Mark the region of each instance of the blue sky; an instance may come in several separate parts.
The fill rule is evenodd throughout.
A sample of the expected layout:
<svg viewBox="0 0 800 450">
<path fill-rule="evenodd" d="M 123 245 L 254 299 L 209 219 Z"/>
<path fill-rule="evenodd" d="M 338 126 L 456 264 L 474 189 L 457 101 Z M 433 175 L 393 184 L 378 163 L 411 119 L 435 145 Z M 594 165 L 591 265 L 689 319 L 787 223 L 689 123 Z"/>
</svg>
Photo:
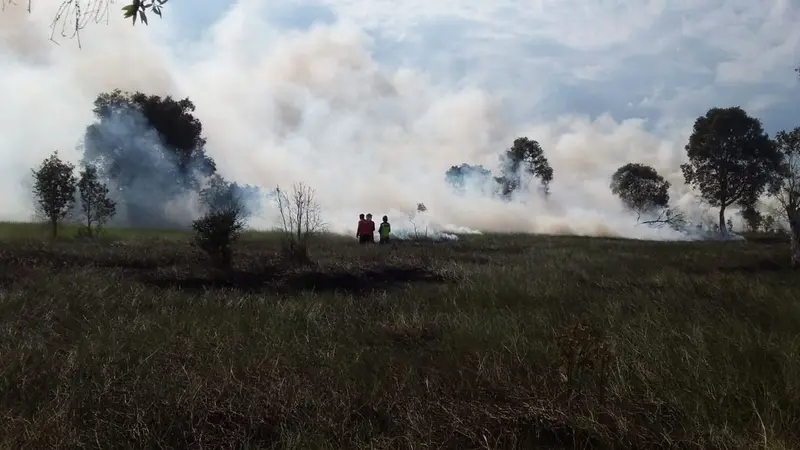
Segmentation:
<svg viewBox="0 0 800 450">
<path fill-rule="evenodd" d="M 711 107 L 739 105 L 763 120 L 768 132 L 800 125 L 800 105 L 796 74 L 792 71 L 800 62 L 800 6 L 788 0 L 761 2 L 738 0 L 548 0 L 479 2 L 453 0 L 431 1 L 279 0 L 266 2 L 262 12 L 271 25 L 283 30 L 304 30 L 316 23 L 332 23 L 340 19 L 356 23 L 374 40 L 370 49 L 377 61 L 389 68 L 404 66 L 424 71 L 441 84 L 478 86 L 507 96 L 507 112 L 519 120 L 568 114 L 611 115 L 618 120 L 633 117 L 647 117 L 650 124 L 695 118 Z M 227 11 L 230 2 L 171 0 L 165 11 L 187 37 L 200 35 Z"/>
</svg>

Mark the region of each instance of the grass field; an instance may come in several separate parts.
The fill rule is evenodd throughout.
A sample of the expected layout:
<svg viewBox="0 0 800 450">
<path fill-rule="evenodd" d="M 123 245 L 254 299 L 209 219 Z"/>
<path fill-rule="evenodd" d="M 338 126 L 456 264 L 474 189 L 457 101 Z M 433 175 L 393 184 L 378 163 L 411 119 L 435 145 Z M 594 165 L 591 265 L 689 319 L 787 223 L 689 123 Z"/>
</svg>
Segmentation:
<svg viewBox="0 0 800 450">
<path fill-rule="evenodd" d="M 456 242 L 360 247 L 347 238 L 324 237 L 313 246 L 314 267 L 285 268 L 277 257 L 278 241 L 269 235 L 249 234 L 237 250 L 235 272 L 224 278 L 212 273 L 182 233 L 115 231 L 97 242 L 72 239 L 49 241 L 42 226 L 0 224 L 0 449 L 70 448 L 287 448 L 298 449 L 395 448 L 502 449 L 569 448 L 800 449 L 800 277 L 788 268 L 788 245 L 776 238 L 724 243 L 658 243 L 623 240 L 516 235 L 468 236 Z"/>
</svg>

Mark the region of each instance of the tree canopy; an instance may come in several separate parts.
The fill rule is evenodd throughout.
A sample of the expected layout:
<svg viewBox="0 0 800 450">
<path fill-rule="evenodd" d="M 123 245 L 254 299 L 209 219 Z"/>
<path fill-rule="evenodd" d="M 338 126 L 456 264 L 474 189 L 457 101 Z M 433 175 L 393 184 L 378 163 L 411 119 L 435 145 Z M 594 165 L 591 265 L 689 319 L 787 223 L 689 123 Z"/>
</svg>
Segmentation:
<svg viewBox="0 0 800 450">
<path fill-rule="evenodd" d="M 95 122 L 88 127 L 85 134 L 83 164 L 97 167 L 99 175 L 113 190 L 121 206 L 128 210 L 127 220 L 129 224 L 141 226 L 164 222 L 164 205 L 186 191 L 198 192 L 201 187 L 201 181 L 216 172 L 216 164 L 206 153 L 201 123 L 193 114 L 195 108 L 190 99 L 176 100 L 169 96 L 161 97 L 138 92 L 132 93 L 116 90 L 98 96 L 94 104 Z"/>
<path fill-rule="evenodd" d="M 639 214 L 651 212 L 658 209 L 667 207 L 669 203 L 669 193 L 670 183 L 657 173 L 655 169 L 649 166 L 637 163 L 629 163 L 620 167 L 611 177 L 610 188 L 613 194 L 618 196 L 627 207 Z"/>
<path fill-rule="evenodd" d="M 470 180 L 481 185 L 488 182 L 492 181 L 492 172 L 481 165 L 471 165 L 463 162 L 460 166 L 451 166 L 445 174 L 445 181 L 460 191 L 463 191 L 466 185 Z"/>
<path fill-rule="evenodd" d="M 61 160 L 57 151 L 46 158 L 37 169 L 32 169 L 34 180 L 33 192 L 36 199 L 36 210 L 50 223 L 53 237 L 57 236 L 59 223 L 65 219 L 70 212 L 75 200 L 76 180 L 73 164 Z"/>
<path fill-rule="evenodd" d="M 780 155 L 775 146 L 763 129 L 760 120 L 750 117 L 741 107 L 712 108 L 704 116 L 698 117 L 686 148 L 689 163 L 681 165 L 686 184 L 699 190 L 703 198 L 713 206 L 720 208 L 719 215 L 720 232 L 726 232 L 725 209 L 734 204 L 746 206 L 754 201 L 765 189 L 769 181 L 780 165 Z"/>
<path fill-rule="evenodd" d="M 553 179 L 553 171 L 539 143 L 526 137 L 518 137 L 511 146 L 501 157 L 502 167 L 502 175 L 498 180 L 502 185 L 502 192 L 506 197 L 527 183 L 525 175 L 539 179 L 545 194 L 549 193 L 549 186 Z"/>
</svg>

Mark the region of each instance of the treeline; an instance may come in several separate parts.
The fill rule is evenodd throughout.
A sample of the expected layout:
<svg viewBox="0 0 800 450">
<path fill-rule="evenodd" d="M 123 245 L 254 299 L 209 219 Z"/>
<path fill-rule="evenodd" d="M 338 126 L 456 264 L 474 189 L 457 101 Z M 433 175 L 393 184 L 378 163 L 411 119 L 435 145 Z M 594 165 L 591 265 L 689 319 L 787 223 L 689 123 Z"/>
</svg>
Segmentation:
<svg viewBox="0 0 800 450">
<path fill-rule="evenodd" d="M 57 236 L 59 223 L 70 217 L 79 217 L 83 235 L 92 236 L 110 222 L 133 227 L 191 227 L 203 236 L 198 245 L 210 254 L 216 252 L 220 260 L 230 259 L 223 255 L 243 227 L 243 218 L 255 212 L 265 195 L 256 187 L 229 182 L 218 174 L 215 161 L 206 154 L 201 122 L 193 115 L 194 106 L 191 100 L 116 91 L 99 95 L 94 104 L 95 121 L 86 128 L 79 174 L 74 166 L 60 160 L 56 151 L 34 171 L 37 211 L 52 224 L 53 234 Z M 710 205 L 719 208 L 718 230 L 724 234 L 730 227 L 727 208 L 737 208 L 750 229 L 787 227 L 792 238 L 792 263 L 800 266 L 800 128 L 780 132 L 770 139 L 759 119 L 749 116 L 741 107 L 713 108 L 697 119 L 685 148 L 688 162 L 681 167 L 685 183 Z M 539 142 L 522 136 L 500 155 L 500 167 L 497 176 L 484 167 L 466 164 L 451 167 L 444 176 L 456 191 L 464 192 L 470 184 L 486 194 L 510 201 L 518 191 L 538 190 L 547 198 L 555 174 Z M 628 162 L 611 175 L 609 188 L 642 223 L 685 229 L 688 225 L 681 211 L 670 204 L 670 184 L 653 168 L 637 162 Z M 322 227 L 311 188 L 299 184 L 290 194 L 277 189 L 271 193 L 284 220 L 289 252 L 304 258 L 307 237 Z M 186 203 L 187 195 L 199 199 L 199 210 L 179 219 L 174 218 L 175 203 Z M 295 218 L 313 210 L 298 224 Z"/>
<path fill-rule="evenodd" d="M 507 149 L 500 157 L 500 172 L 499 176 L 494 176 L 491 171 L 480 165 L 472 165 L 464 163 L 459 166 L 453 166 L 445 173 L 445 180 L 453 186 L 458 192 L 464 192 L 468 184 L 487 194 L 501 197 L 507 199 L 511 199 L 516 191 L 521 189 L 525 190 L 531 187 L 531 182 L 537 180 L 539 184 L 538 189 L 545 195 L 549 195 L 554 173 L 539 142 L 521 136 L 515 140 L 511 148 Z"/>
<path fill-rule="evenodd" d="M 130 227 L 185 228 L 195 230 L 193 243 L 210 257 L 220 268 L 230 267 L 232 246 L 242 233 L 247 218 L 259 210 L 264 199 L 272 198 L 281 219 L 277 229 L 282 232 L 286 256 L 295 261 L 307 261 L 308 239 L 323 228 L 313 188 L 302 184 L 295 184 L 289 192 L 277 188 L 265 194 L 257 187 L 227 181 L 218 173 L 215 161 L 206 154 L 201 122 L 193 114 L 195 106 L 188 98 L 178 99 L 115 90 L 98 96 L 94 103 L 95 121 L 87 126 L 82 144 L 83 151 L 78 174 L 76 166 L 61 159 L 57 150 L 33 170 L 35 207 L 38 216 L 50 223 L 54 237 L 58 236 L 60 225 L 66 220 L 80 223 L 79 236 L 95 237 L 108 223 Z M 175 213 L 183 208 L 185 214 Z"/>
<path fill-rule="evenodd" d="M 719 209 L 716 229 L 723 234 L 728 234 L 731 222 L 726 215 L 729 208 L 737 208 L 748 228 L 776 230 L 784 224 L 791 237 L 792 265 L 800 265 L 800 128 L 778 132 L 773 139 L 764 131 L 761 121 L 739 107 L 714 108 L 696 119 L 693 130 L 685 147 L 688 162 L 680 166 L 685 184 L 711 206 Z M 466 164 L 451 167 L 444 177 L 458 193 L 470 185 L 487 195 L 510 199 L 516 191 L 538 180 L 540 190 L 547 196 L 554 173 L 539 142 L 521 136 L 501 155 L 500 174 L 496 176 L 483 166 Z M 676 229 L 685 229 L 688 225 L 684 214 L 670 203 L 670 183 L 652 167 L 638 162 L 630 162 L 617 169 L 611 176 L 609 188 L 640 221 L 652 225 L 668 225 Z"/>
</svg>

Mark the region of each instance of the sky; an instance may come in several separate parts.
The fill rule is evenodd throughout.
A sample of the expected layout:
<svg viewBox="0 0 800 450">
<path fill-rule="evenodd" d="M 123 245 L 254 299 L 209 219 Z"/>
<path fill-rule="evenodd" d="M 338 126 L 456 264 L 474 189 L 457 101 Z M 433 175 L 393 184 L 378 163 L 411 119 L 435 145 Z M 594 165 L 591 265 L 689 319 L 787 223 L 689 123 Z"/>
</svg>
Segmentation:
<svg viewBox="0 0 800 450">
<path fill-rule="evenodd" d="M 738 0 L 527 0 L 465 1 L 242 0 L 238 2 L 169 0 L 162 20 L 152 16 L 148 27 L 122 20 L 115 4 L 108 23 L 89 23 L 82 32 L 81 45 L 65 36 L 48 41 L 59 0 L 33 0 L 32 12 L 11 4 L 0 15 L 0 63 L 5 79 L 0 88 L 4 106 L 0 114 L 1 187 L 10 194 L 0 205 L 0 219 L 25 220 L 31 213 L 22 174 L 56 148 L 77 160 L 76 144 L 91 118 L 91 102 L 100 91 L 118 88 L 191 97 L 208 136 L 208 149 L 226 177 L 267 187 L 302 181 L 314 187 L 332 229 L 349 232 L 357 212 L 387 213 L 405 224 L 419 201 L 428 205 L 427 226 L 443 230 L 525 231 L 658 238 L 670 233 L 638 227 L 608 190 L 609 177 L 617 167 L 630 161 L 650 164 L 673 183 L 672 201 L 697 215 L 696 198 L 684 187 L 679 169 L 694 120 L 712 107 L 740 106 L 761 119 L 768 133 L 800 125 L 798 78 L 793 68 L 800 65 L 800 5 L 787 0 L 760 2 Z M 447 167 L 465 162 L 496 169 L 499 154 L 520 135 L 540 141 L 554 169 L 553 195 L 547 200 L 532 192 L 510 205 L 476 195 L 455 196 L 442 181 Z M 265 227 L 272 219 L 269 213 L 258 224 Z"/>
</svg>

